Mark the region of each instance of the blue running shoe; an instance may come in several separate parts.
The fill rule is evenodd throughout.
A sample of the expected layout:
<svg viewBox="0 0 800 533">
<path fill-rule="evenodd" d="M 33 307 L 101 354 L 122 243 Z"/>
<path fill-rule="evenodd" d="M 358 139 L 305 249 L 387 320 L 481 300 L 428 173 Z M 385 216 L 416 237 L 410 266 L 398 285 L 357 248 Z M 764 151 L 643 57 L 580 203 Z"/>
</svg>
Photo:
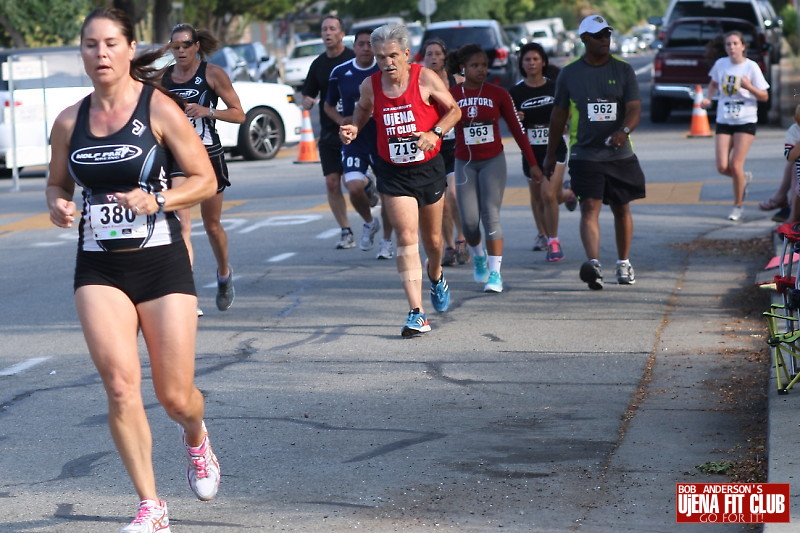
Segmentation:
<svg viewBox="0 0 800 533">
<path fill-rule="evenodd" d="M 484 256 L 474 257 L 473 260 L 473 270 L 474 278 L 475 282 L 480 283 L 486 283 L 489 278 L 489 274 L 487 262 L 487 256 L 484 252 Z"/>
<path fill-rule="evenodd" d="M 502 277 L 498 271 L 493 271 L 489 272 L 488 280 L 484 288 L 484 292 L 502 293 L 503 287 Z"/>
<path fill-rule="evenodd" d="M 401 332 L 402 337 L 410 337 L 431 331 L 431 329 L 425 314 L 420 312 L 418 308 L 410 310 L 406 323 Z"/>
<path fill-rule="evenodd" d="M 438 282 L 431 282 L 430 294 L 432 305 L 437 312 L 444 312 L 448 310 L 450 303 L 450 298 L 449 287 L 442 273 Z"/>
</svg>

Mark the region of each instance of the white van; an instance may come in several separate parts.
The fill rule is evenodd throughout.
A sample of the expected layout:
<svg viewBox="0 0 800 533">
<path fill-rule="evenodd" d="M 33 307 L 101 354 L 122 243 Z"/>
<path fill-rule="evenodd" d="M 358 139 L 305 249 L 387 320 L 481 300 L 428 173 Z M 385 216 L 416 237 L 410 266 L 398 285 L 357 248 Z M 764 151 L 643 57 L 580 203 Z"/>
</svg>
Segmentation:
<svg viewBox="0 0 800 533">
<path fill-rule="evenodd" d="M 49 134 L 55 119 L 62 110 L 91 92 L 92 88 L 91 81 L 85 73 L 78 47 L 61 47 L 57 48 L 21 49 L 0 51 L 0 105 L 3 111 L 0 117 L 0 172 L 10 176 L 10 168 L 48 164 L 49 160 Z"/>
</svg>

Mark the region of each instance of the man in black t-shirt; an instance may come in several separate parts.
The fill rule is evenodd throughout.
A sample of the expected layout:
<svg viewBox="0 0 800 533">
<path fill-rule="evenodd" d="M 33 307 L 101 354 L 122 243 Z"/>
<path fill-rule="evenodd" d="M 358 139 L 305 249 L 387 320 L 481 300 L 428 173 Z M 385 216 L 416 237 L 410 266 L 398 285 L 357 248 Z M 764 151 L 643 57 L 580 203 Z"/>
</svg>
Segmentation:
<svg viewBox="0 0 800 533">
<path fill-rule="evenodd" d="M 342 174 L 341 151 L 341 142 L 339 138 L 339 126 L 324 111 L 324 107 L 330 74 L 335 67 L 355 57 L 354 52 L 343 45 L 344 31 L 341 19 L 333 15 L 327 15 L 322 19 L 321 34 L 326 50 L 311 63 L 302 91 L 304 109 L 309 110 L 314 106 L 317 96 L 320 96 L 320 120 L 321 130 L 318 146 L 323 173 L 325 177 L 329 205 L 337 222 L 341 228 L 341 239 L 337 244 L 336 249 L 354 248 L 355 244 L 353 234 L 348 221 L 347 208 L 341 185 Z"/>
</svg>

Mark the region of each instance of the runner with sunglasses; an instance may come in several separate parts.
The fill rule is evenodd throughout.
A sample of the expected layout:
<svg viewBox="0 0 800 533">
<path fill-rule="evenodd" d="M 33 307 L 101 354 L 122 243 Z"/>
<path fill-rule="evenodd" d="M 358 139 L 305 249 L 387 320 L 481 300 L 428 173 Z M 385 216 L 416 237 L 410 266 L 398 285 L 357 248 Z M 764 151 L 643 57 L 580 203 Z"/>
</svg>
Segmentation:
<svg viewBox="0 0 800 533">
<path fill-rule="evenodd" d="M 205 57 L 218 47 L 218 40 L 207 30 L 198 31 L 188 24 L 178 24 L 172 30 L 169 46 L 176 63 L 166 69 L 161 80 L 162 87 L 186 100 L 185 112 L 206 149 L 217 177 L 217 195 L 201 203 L 201 215 L 204 227 L 217 263 L 217 285 L 216 306 L 221 311 L 229 310 L 234 300 L 233 272 L 229 263 L 228 242 L 227 235 L 221 223 L 221 217 L 224 189 L 230 185 L 224 152 L 215 127 L 215 120 L 237 123 L 244 123 L 245 115 L 238 97 L 228 76 L 223 69 L 206 61 Z M 193 263 L 193 249 L 191 245 L 191 223 L 189 209 L 179 210 L 183 235 Z M 226 104 L 226 109 L 216 109 L 219 98 Z M 172 175 L 179 181 L 180 172 L 177 168 Z M 198 315 L 202 314 L 198 307 Z"/>
<path fill-rule="evenodd" d="M 581 212 L 580 233 L 587 259 L 581 266 L 580 277 L 593 291 L 604 287 L 600 260 L 600 239 L 599 214 L 603 204 L 610 205 L 614 218 L 618 259 L 616 269 L 617 283 L 630 285 L 635 282 L 634 270 L 629 260 L 633 228 L 633 222 L 629 204 L 633 200 L 645 197 L 645 178 L 628 136 L 639 124 L 641 109 L 638 83 L 633 69 L 629 64 L 611 55 L 609 50 L 612 29 L 603 17 L 595 14 L 587 17 L 581 22 L 578 33 L 587 50 L 582 57 L 564 67 L 557 79 L 554 105 L 549 126 L 549 142 L 543 170 L 548 177 L 553 174 L 558 157 L 557 152 L 571 106 L 575 108 L 571 121 L 571 147 L 569 157 L 569 168 L 572 188 L 579 200 Z"/>
</svg>

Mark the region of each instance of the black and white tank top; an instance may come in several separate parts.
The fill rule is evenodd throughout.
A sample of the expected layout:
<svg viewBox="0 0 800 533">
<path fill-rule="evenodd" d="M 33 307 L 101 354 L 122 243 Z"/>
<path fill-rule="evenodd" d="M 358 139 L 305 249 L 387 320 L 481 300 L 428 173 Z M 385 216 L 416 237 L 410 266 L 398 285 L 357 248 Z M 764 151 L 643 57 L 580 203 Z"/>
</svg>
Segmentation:
<svg viewBox="0 0 800 533">
<path fill-rule="evenodd" d="M 70 142 L 68 167 L 72 177 L 83 189 L 83 210 L 79 226 L 79 249 L 85 251 L 105 251 L 126 250 L 171 244 L 181 239 L 180 223 L 175 212 L 146 215 L 122 208 L 117 202 L 114 193 L 130 191 L 137 187 L 150 194 L 168 189 L 168 170 L 171 166 L 172 154 L 155 140 L 150 123 L 150 104 L 154 88 L 144 84 L 137 106 L 127 123 L 116 132 L 101 138 L 92 134 L 89 125 L 90 94 L 81 103 Z"/>
<path fill-rule="evenodd" d="M 188 81 L 181 83 L 174 82 L 171 77 L 175 66 L 170 64 L 162 78 L 162 85 L 168 90 L 184 99 L 186 103 L 193 103 L 207 107 L 216 108 L 219 100 L 218 96 L 208 83 L 206 76 L 207 61 L 202 61 L 194 75 Z M 208 117 L 196 118 L 189 119 L 200 137 L 202 142 L 205 146 L 218 145 L 220 141 L 215 126 L 215 120 Z"/>
</svg>

